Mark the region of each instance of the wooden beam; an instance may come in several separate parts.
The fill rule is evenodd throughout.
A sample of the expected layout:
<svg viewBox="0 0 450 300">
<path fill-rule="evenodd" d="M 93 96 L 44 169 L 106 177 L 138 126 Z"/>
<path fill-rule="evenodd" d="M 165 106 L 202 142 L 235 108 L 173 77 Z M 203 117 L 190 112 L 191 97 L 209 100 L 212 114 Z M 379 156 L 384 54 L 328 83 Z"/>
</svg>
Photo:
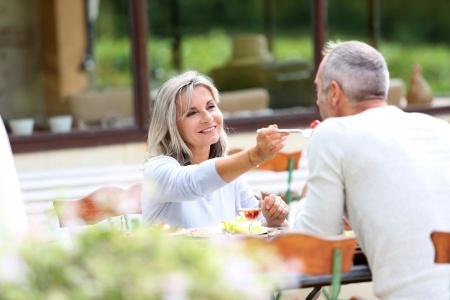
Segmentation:
<svg viewBox="0 0 450 300">
<path fill-rule="evenodd" d="M 62 2 L 55 0 L 41 0 L 39 14 L 40 34 L 39 38 L 41 50 L 41 55 L 40 59 L 41 63 L 42 86 L 44 103 L 44 110 L 47 115 L 65 114 L 69 112 L 66 102 L 66 98 L 71 94 L 87 87 L 88 82 L 87 74 L 81 68 L 81 63 L 84 57 L 86 46 L 85 5 L 84 1 L 72 0 Z"/>
<path fill-rule="evenodd" d="M 181 21 L 179 0 L 171 0 L 170 2 L 171 20 L 170 18 L 171 25 L 172 47 L 172 63 L 173 67 L 177 72 L 181 72 L 182 68 L 181 51 L 181 44 L 182 40 L 180 19 Z"/>
<path fill-rule="evenodd" d="M 367 0 L 368 20 L 368 24 L 369 44 L 372 45 L 374 48 L 378 48 L 378 44 L 380 35 L 380 29 L 379 4 L 379 0 Z"/>
<path fill-rule="evenodd" d="M 323 57 L 322 52 L 323 47 L 327 38 L 327 0 L 310 0 L 312 12 L 313 43 L 314 47 L 314 61 L 315 71 L 317 72 L 318 68 Z"/>
<path fill-rule="evenodd" d="M 263 3 L 263 21 L 264 33 L 267 39 L 268 48 L 271 54 L 273 52 L 274 29 L 275 26 L 274 21 L 274 5 L 273 0 L 264 0 Z"/>
<path fill-rule="evenodd" d="M 148 35 L 146 10 L 146 0 L 134 0 L 129 2 L 129 8 L 131 27 L 132 60 L 133 72 L 133 85 L 134 107 L 134 113 L 137 126 L 140 130 L 144 130 L 148 129 L 149 123 L 149 112 L 150 108 L 149 89 L 150 82 L 149 80 L 148 71 L 150 68 L 147 61 L 147 45 Z"/>
</svg>

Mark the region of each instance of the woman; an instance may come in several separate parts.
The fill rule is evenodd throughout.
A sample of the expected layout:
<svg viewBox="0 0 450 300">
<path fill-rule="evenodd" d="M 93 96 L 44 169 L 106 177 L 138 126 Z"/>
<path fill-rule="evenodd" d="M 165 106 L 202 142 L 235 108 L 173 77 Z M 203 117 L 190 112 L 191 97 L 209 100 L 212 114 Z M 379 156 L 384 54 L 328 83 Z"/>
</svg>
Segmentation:
<svg viewBox="0 0 450 300">
<path fill-rule="evenodd" d="M 272 158 L 284 147 L 287 133 L 277 133 L 277 125 L 272 125 L 258 132 L 256 145 L 244 151 L 228 156 L 229 145 L 224 128 L 222 113 L 218 107 L 219 99 L 218 91 L 209 78 L 194 71 L 188 71 L 169 80 L 160 88 L 152 109 L 152 117 L 148 135 L 148 159 L 144 168 L 144 184 L 142 200 L 143 219 L 147 223 L 163 222 L 173 226 L 192 228 L 218 226 L 221 220 L 230 221 L 234 220 L 240 208 L 257 207 L 259 203 L 248 184 L 240 176 L 263 162 Z M 287 226 L 288 205 L 279 197 L 271 195 L 262 200 L 262 214 L 259 219 L 263 225 L 272 227 Z"/>
</svg>

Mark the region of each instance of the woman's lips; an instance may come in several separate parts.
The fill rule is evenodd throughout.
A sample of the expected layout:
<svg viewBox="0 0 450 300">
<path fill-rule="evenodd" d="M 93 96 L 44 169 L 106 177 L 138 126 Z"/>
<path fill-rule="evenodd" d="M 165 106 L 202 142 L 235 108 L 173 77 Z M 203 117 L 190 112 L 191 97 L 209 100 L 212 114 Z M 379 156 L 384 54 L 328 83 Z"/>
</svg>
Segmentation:
<svg viewBox="0 0 450 300">
<path fill-rule="evenodd" d="M 217 126 L 212 126 L 214 127 L 210 127 L 199 132 L 200 133 L 207 133 L 211 132 L 215 130 Z"/>
</svg>

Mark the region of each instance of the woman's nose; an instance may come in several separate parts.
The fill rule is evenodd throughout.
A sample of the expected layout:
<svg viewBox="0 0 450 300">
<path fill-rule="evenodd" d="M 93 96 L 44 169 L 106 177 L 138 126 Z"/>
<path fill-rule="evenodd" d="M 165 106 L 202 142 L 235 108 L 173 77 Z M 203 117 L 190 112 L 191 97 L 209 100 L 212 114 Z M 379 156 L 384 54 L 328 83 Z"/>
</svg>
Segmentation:
<svg viewBox="0 0 450 300">
<path fill-rule="evenodd" d="M 206 112 L 202 114 L 202 121 L 206 123 L 211 122 L 213 119 L 212 115 L 210 113 Z"/>
</svg>

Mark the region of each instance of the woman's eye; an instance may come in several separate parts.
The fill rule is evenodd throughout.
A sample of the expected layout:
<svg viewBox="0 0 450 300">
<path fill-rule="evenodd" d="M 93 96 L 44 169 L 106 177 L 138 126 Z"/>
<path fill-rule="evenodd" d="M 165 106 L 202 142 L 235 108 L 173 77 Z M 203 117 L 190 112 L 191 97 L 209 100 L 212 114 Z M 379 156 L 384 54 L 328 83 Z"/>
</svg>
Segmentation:
<svg viewBox="0 0 450 300">
<path fill-rule="evenodd" d="M 213 109 L 217 106 L 214 104 L 212 104 L 208 106 L 208 109 Z"/>
<path fill-rule="evenodd" d="M 191 111 L 187 113 L 187 117 L 189 117 L 194 115 L 197 113 L 195 111 Z"/>
</svg>

